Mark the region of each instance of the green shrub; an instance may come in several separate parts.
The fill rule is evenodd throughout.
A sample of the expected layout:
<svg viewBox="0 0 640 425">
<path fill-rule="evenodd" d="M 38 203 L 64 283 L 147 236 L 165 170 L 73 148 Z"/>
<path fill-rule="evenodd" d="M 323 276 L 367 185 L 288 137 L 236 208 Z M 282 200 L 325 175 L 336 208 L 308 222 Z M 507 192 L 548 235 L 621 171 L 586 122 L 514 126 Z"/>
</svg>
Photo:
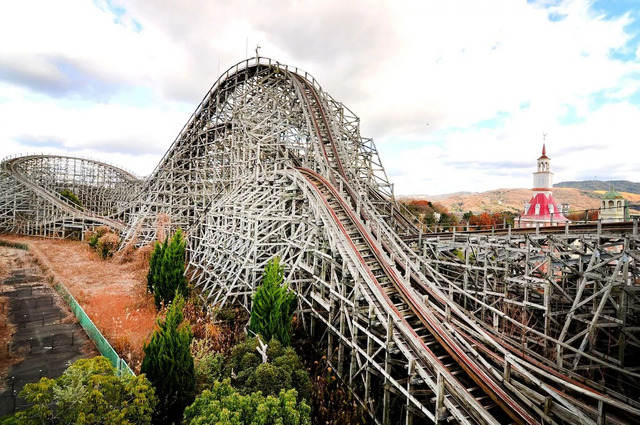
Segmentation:
<svg viewBox="0 0 640 425">
<path fill-rule="evenodd" d="M 194 398 L 195 380 L 194 362 L 190 347 L 192 336 L 188 323 L 183 323 L 184 317 L 182 311 L 184 299 L 178 294 L 167 310 L 166 319 L 158 321 L 158 328 L 153 334 L 149 343 L 144 346 L 145 356 L 141 368 L 141 372 L 146 374 L 155 389 L 159 401 L 154 416 L 154 424 L 179 423 L 186 406 L 193 402 Z"/>
<path fill-rule="evenodd" d="M 195 383 L 195 393 L 197 394 L 206 389 L 211 389 L 215 381 L 222 379 L 226 359 L 223 354 L 215 352 L 207 339 L 193 339 L 191 346 L 191 350 L 194 361 Z"/>
<path fill-rule="evenodd" d="M 267 263 L 264 273 L 261 286 L 259 286 L 253 298 L 249 330 L 262 336 L 263 340 L 268 341 L 276 337 L 283 345 L 290 345 L 291 324 L 296 305 L 296 294 L 288 289 L 288 285 L 284 281 L 284 271 L 278 256 L 274 258 Z"/>
<path fill-rule="evenodd" d="M 149 424 L 157 400 L 150 382 L 144 375 L 136 376 L 127 375 L 117 376 L 117 372 L 108 359 L 100 356 L 90 359 L 81 359 L 72 364 L 58 379 L 43 378 L 35 383 L 26 384 L 20 395 L 32 406 L 7 419 L 4 423 L 31 425 L 32 424 L 69 424 L 73 423 L 94 424 Z"/>
<path fill-rule="evenodd" d="M 64 189 L 60 191 L 60 195 L 76 206 L 79 210 L 84 211 L 84 208 L 80 200 L 74 192 L 69 189 Z"/>
<path fill-rule="evenodd" d="M 305 401 L 296 402 L 297 395 L 295 390 L 281 391 L 275 396 L 265 396 L 259 392 L 255 392 L 250 395 L 243 395 L 237 392 L 230 384 L 229 379 L 222 382 L 215 382 L 211 391 L 205 390 L 195 401 L 192 405 L 186 408 L 184 418 L 185 423 L 192 425 L 224 424 L 231 425 L 257 424 L 310 425 L 310 408 Z"/>
<path fill-rule="evenodd" d="M 249 338 L 244 342 L 236 345 L 233 349 L 226 366 L 225 375 L 235 377 L 232 382 L 241 393 L 247 395 L 259 390 L 265 395 L 278 395 L 281 390 L 296 389 L 298 394 L 302 399 L 309 400 L 312 386 L 309 376 L 304 366 L 293 348 L 284 346 L 275 338 L 270 341 L 266 351 L 268 362 L 262 363 L 262 357 L 257 350 L 260 342 L 258 338 Z"/>
</svg>

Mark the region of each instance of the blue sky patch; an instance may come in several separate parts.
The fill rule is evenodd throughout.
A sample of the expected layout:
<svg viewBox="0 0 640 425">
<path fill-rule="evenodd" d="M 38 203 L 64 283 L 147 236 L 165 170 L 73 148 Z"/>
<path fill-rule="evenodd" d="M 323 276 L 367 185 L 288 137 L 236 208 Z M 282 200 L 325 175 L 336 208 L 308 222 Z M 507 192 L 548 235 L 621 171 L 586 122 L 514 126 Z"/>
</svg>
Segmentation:
<svg viewBox="0 0 640 425">
<path fill-rule="evenodd" d="M 105 9 L 101 6 L 105 6 L 107 11 L 114 15 L 113 22 L 117 24 L 127 26 L 131 26 L 134 31 L 138 33 L 143 29 L 142 25 L 136 20 L 127 16 L 126 9 L 122 6 L 115 4 L 110 0 L 105 0 L 104 3 L 94 0 L 94 4 L 99 7 Z"/>
<path fill-rule="evenodd" d="M 596 0 L 592 5 L 592 9 L 599 13 L 604 13 L 608 18 L 617 17 L 621 16 L 628 12 L 637 13 L 639 10 L 640 5 L 637 0 Z"/>
<path fill-rule="evenodd" d="M 488 119 L 483 120 L 472 125 L 473 128 L 484 129 L 495 129 L 503 126 L 506 119 L 510 118 L 511 114 L 504 111 L 499 111 L 496 116 Z"/>
<path fill-rule="evenodd" d="M 548 15 L 549 20 L 552 22 L 558 22 L 562 21 L 567 18 L 568 15 L 566 14 L 562 14 L 556 11 L 551 11 Z"/>
<path fill-rule="evenodd" d="M 592 8 L 596 13 L 603 14 L 608 19 L 613 19 L 621 17 L 628 13 L 631 20 L 629 24 L 625 26 L 625 30 L 631 37 L 627 44 L 619 49 L 612 51 L 610 55 L 613 59 L 624 61 L 632 61 L 636 59 L 635 52 L 640 44 L 640 3 L 636 0 L 598 0 L 593 3 Z"/>
<path fill-rule="evenodd" d="M 625 102 L 629 102 L 635 105 L 640 105 L 640 99 L 637 92 L 631 96 L 625 95 L 621 97 L 616 94 L 620 91 L 620 88 L 608 88 L 610 89 L 605 89 L 592 94 L 589 100 L 589 109 L 592 111 L 598 110 L 605 105 L 609 104 L 613 104 L 625 101 Z"/>
<path fill-rule="evenodd" d="M 627 98 L 627 100 L 631 103 L 635 105 L 640 105 L 640 90 L 637 90 L 636 92 Z"/>
<path fill-rule="evenodd" d="M 562 125 L 574 125 L 582 123 L 586 121 L 586 117 L 578 116 L 577 111 L 575 107 L 571 105 L 566 105 L 566 111 L 565 115 L 558 118 L 557 122 Z"/>
</svg>

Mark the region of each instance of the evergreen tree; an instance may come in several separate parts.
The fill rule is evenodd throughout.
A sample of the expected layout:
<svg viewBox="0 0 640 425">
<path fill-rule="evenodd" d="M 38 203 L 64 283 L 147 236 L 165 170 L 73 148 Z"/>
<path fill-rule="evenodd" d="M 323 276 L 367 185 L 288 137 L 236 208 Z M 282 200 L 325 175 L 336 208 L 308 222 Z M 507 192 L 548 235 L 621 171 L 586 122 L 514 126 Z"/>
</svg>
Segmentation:
<svg viewBox="0 0 640 425">
<path fill-rule="evenodd" d="M 71 203 L 76 205 L 79 210 L 84 211 L 84 208 L 80 200 L 74 192 L 69 189 L 64 189 L 60 191 L 60 195 Z"/>
<path fill-rule="evenodd" d="M 163 244 L 156 243 L 155 247 L 150 259 L 150 267 L 147 279 L 147 284 L 148 288 L 154 295 L 154 300 L 157 308 L 160 308 L 163 303 L 166 305 L 174 298 L 177 292 L 185 298 L 188 296 L 187 280 L 184 275 L 185 267 L 185 258 L 186 242 L 183 237 L 181 229 L 179 227 L 171 240 L 165 239 Z"/>
<path fill-rule="evenodd" d="M 185 269 L 185 260 L 186 242 L 183 237 L 182 231 L 179 227 L 173 236 L 167 249 L 163 254 L 162 274 L 166 282 L 165 292 L 164 297 L 165 303 L 172 300 L 177 293 L 186 299 L 188 295 L 187 281 L 184 275 Z"/>
<path fill-rule="evenodd" d="M 184 303 L 182 296 L 178 294 L 168 309 L 165 321 L 158 320 L 158 328 L 154 333 L 149 343 L 144 346 L 145 355 L 140 371 L 145 374 L 154 387 L 158 398 L 158 404 L 154 416 L 154 423 L 163 424 L 180 423 L 185 407 L 192 403 L 194 399 L 195 379 L 194 362 L 190 347 L 192 336 L 191 330 L 187 322 L 183 324 L 184 316 L 182 310 Z"/>
<path fill-rule="evenodd" d="M 278 257 L 274 257 L 267 265 L 264 272 L 262 284 L 257 290 L 254 296 L 251 310 L 250 331 L 261 335 L 264 341 L 269 341 L 273 338 L 277 339 L 285 346 L 290 345 L 291 323 L 296 305 L 296 296 L 294 292 L 289 290 L 288 285 L 284 281 L 284 270 Z"/>
<path fill-rule="evenodd" d="M 166 246 L 167 241 L 165 238 L 165 242 L 161 244 L 160 242 L 156 241 L 155 245 L 150 257 L 149 264 L 149 271 L 147 277 L 147 288 L 148 292 L 153 293 L 159 274 L 159 267 L 161 263 L 163 253 L 163 249 L 167 247 Z"/>
</svg>

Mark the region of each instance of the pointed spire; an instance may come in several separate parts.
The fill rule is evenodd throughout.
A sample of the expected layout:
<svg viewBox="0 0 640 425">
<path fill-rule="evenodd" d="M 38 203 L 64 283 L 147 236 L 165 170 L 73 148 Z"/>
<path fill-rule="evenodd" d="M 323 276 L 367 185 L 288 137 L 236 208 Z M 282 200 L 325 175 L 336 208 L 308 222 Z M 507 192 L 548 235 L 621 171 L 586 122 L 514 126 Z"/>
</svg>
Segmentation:
<svg viewBox="0 0 640 425">
<path fill-rule="evenodd" d="M 538 160 L 542 160 L 543 159 L 547 160 L 549 159 L 546 155 L 546 143 L 543 143 L 542 154 L 538 159 Z"/>
</svg>

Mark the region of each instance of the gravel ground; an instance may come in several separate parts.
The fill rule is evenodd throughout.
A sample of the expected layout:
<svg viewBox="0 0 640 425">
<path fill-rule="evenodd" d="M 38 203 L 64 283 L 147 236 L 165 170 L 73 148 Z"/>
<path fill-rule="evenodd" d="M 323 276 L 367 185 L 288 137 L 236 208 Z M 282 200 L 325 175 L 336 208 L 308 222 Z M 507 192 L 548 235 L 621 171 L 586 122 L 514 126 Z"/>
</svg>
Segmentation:
<svg viewBox="0 0 640 425">
<path fill-rule="evenodd" d="M 14 248 L 0 247 L 0 263 L 2 267 L 1 285 L 2 307 L 0 318 L 5 326 L 0 330 L 0 334 L 3 338 L 0 356 L 2 363 L 0 374 L 0 416 L 7 414 L 25 407 L 24 400 L 13 395 L 19 393 L 26 383 L 38 381 L 43 376 L 54 378 L 60 375 L 69 364 L 82 357 L 89 357 L 99 354 L 69 309 L 52 286 L 30 252 Z"/>
</svg>

